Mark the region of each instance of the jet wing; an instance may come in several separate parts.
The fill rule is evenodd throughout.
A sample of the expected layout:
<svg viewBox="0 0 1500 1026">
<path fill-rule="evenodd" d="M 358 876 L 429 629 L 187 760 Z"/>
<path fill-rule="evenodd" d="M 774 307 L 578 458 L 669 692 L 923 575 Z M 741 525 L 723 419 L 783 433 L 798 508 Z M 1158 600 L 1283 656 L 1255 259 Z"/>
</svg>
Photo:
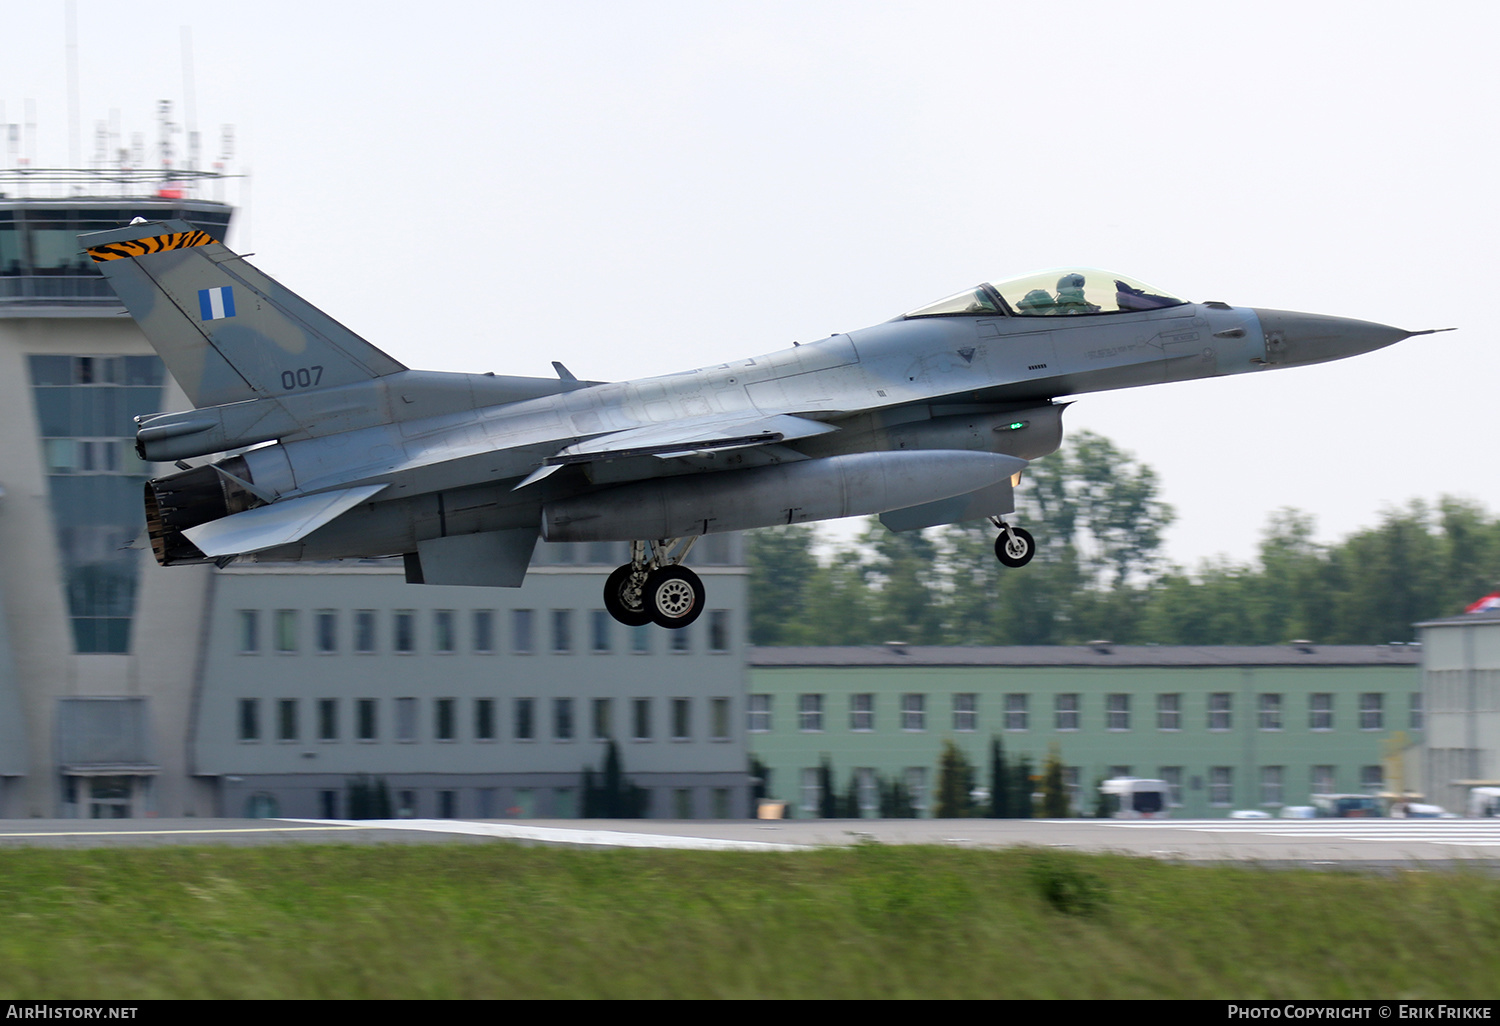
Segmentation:
<svg viewBox="0 0 1500 1026">
<path fill-rule="evenodd" d="M 256 552 L 297 541 L 383 490 L 388 485 L 381 483 L 287 499 L 231 515 L 181 532 L 206 556 L 212 557 Z"/>
</svg>

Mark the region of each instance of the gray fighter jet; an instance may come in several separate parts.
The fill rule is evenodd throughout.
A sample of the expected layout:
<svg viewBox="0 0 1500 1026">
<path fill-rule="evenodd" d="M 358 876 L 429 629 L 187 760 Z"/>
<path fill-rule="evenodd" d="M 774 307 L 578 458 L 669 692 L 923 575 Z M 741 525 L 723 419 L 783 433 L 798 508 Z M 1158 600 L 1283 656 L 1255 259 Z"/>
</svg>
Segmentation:
<svg viewBox="0 0 1500 1026">
<path fill-rule="evenodd" d="M 150 480 L 144 491 L 152 551 L 162 565 L 403 555 L 409 583 L 519 587 L 538 536 L 551 541 L 629 541 L 632 560 L 609 575 L 603 601 L 617 621 L 686 627 L 704 608 L 703 583 L 682 561 L 702 534 L 873 513 L 896 532 L 987 517 L 997 526 L 996 556 L 1007 566 L 1022 567 L 1035 553 L 1031 535 L 1006 521 L 1023 467 L 1060 446 L 1065 395 L 1323 362 L 1381 348 L 1420 332 L 1342 318 L 1183 301 L 1133 279 L 1097 270 L 1069 269 L 971 288 L 874 326 L 762 356 L 670 375 L 613 383 L 580 380 L 557 362 L 557 379 L 409 370 L 184 221 L 144 222 L 79 238 L 197 409 L 138 418 L 137 450 L 144 461 L 175 462 L 180 472 Z"/>
</svg>

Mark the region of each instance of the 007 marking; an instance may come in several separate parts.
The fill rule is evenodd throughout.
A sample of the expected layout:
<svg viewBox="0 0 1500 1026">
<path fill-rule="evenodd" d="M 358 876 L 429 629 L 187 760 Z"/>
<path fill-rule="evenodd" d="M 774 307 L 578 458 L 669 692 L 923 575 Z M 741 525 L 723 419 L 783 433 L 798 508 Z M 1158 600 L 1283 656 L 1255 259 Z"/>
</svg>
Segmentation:
<svg viewBox="0 0 1500 1026">
<path fill-rule="evenodd" d="M 316 386 L 320 381 L 323 370 L 323 366 L 314 366 L 305 368 L 283 371 L 281 375 L 281 382 L 284 389 L 289 390 Z"/>
</svg>

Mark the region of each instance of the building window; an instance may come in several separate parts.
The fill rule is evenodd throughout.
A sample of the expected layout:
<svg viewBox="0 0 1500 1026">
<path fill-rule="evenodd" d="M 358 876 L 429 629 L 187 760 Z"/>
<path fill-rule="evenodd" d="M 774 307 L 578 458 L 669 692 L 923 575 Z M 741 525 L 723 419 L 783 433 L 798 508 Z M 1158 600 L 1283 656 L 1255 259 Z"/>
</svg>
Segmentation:
<svg viewBox="0 0 1500 1026">
<path fill-rule="evenodd" d="M 914 810 L 920 815 L 926 812 L 928 808 L 928 771 L 926 767 L 907 767 L 905 771 L 905 781 L 912 805 Z"/>
<path fill-rule="evenodd" d="M 320 741 L 334 741 L 338 739 L 338 701 L 334 699 L 323 699 L 318 701 L 318 736 Z"/>
<path fill-rule="evenodd" d="M 1112 693 L 1107 696 L 1107 729 L 1121 731 L 1130 729 L 1130 695 L 1125 693 Z"/>
<path fill-rule="evenodd" d="M 450 609 L 440 609 L 434 611 L 433 628 L 434 635 L 433 640 L 434 651 L 442 653 L 450 653 L 456 650 L 456 641 L 455 612 Z"/>
<path fill-rule="evenodd" d="M 906 731 L 925 731 L 925 694 L 902 694 L 902 707 L 901 728 Z"/>
<path fill-rule="evenodd" d="M 239 704 L 239 741 L 260 741 L 259 713 L 259 701 L 255 699 L 240 699 Z"/>
<path fill-rule="evenodd" d="M 1181 695 L 1177 693 L 1159 693 L 1157 697 L 1157 730 L 1176 731 L 1181 729 Z"/>
<path fill-rule="evenodd" d="M 278 700 L 278 741 L 295 741 L 299 739 L 298 718 L 298 702 L 293 699 Z"/>
<path fill-rule="evenodd" d="M 860 816 L 865 817 L 875 817 L 879 811 L 879 785 L 876 769 L 871 767 L 855 768 L 856 790 Z"/>
<path fill-rule="evenodd" d="M 457 813 L 456 791 L 446 789 L 438 791 L 439 805 L 438 817 L 444 819 L 452 819 L 456 817 Z"/>
<path fill-rule="evenodd" d="M 960 693 L 954 695 L 953 730 L 960 732 L 972 732 L 977 730 L 977 712 L 978 696 L 974 693 Z"/>
<path fill-rule="evenodd" d="M 874 695 L 870 693 L 858 693 L 850 695 L 850 729 L 854 731 L 872 731 L 874 727 Z"/>
<path fill-rule="evenodd" d="M 1005 703 L 1004 726 L 1007 731 L 1027 731 L 1029 727 L 1029 695 L 1022 693 L 1005 695 Z"/>
<path fill-rule="evenodd" d="M 496 737 L 494 709 L 494 700 L 489 698 L 475 699 L 474 708 L 474 736 L 476 740 L 491 741 Z"/>
<path fill-rule="evenodd" d="M 554 741 L 570 741 L 574 739 L 574 707 L 572 698 L 553 698 Z"/>
<path fill-rule="evenodd" d="M 533 609 L 513 609 L 511 618 L 512 622 L 512 652 L 519 654 L 530 654 L 533 650 Z"/>
<path fill-rule="evenodd" d="M 649 698 L 633 699 L 633 738 L 638 741 L 649 741 L 652 737 L 651 702 Z"/>
<path fill-rule="evenodd" d="M 672 702 L 672 736 L 674 740 L 688 740 L 691 736 L 690 711 L 690 700 L 685 698 L 674 698 Z"/>
<path fill-rule="evenodd" d="M 1209 697 L 1208 714 L 1208 730 L 1230 730 L 1232 725 L 1232 693 L 1211 693 Z"/>
<path fill-rule="evenodd" d="M 1315 795 L 1336 793 L 1335 767 L 1331 765 L 1319 765 L 1311 767 L 1310 792 Z"/>
<path fill-rule="evenodd" d="M 373 653 L 376 649 L 376 614 L 374 610 L 363 609 L 355 611 L 355 651 L 361 653 Z"/>
<path fill-rule="evenodd" d="M 632 652 L 639 655 L 650 654 L 651 630 L 649 626 L 630 627 Z"/>
<path fill-rule="evenodd" d="M 571 610 L 552 610 L 551 625 L 552 629 L 551 650 L 555 653 L 565 654 L 573 651 Z"/>
<path fill-rule="evenodd" d="M 276 650 L 281 653 L 294 653 L 297 649 L 297 610 L 277 610 L 275 624 L 275 642 Z"/>
<path fill-rule="evenodd" d="M 415 616 L 413 610 L 397 610 L 394 614 L 393 622 L 394 628 L 394 648 L 397 653 L 409 654 L 415 651 Z"/>
<path fill-rule="evenodd" d="M 241 654 L 255 653 L 259 652 L 258 610 L 239 610 L 239 641 Z"/>
<path fill-rule="evenodd" d="M 1182 790 L 1183 766 L 1168 766 L 1158 768 L 1159 778 L 1168 785 L 1169 793 L 1168 800 L 1171 807 L 1182 807 Z"/>
<path fill-rule="evenodd" d="M 710 737 L 716 741 L 726 741 L 730 739 L 731 701 L 727 698 L 715 698 L 710 701 L 711 718 L 710 729 Z"/>
<path fill-rule="evenodd" d="M 1422 730 L 1424 722 L 1423 711 L 1423 697 L 1421 692 L 1414 692 L 1410 694 L 1409 715 L 1409 730 Z"/>
<path fill-rule="evenodd" d="M 669 631 L 669 650 L 673 653 L 686 653 L 690 651 L 690 627 L 683 627 Z"/>
<path fill-rule="evenodd" d="M 1383 730 L 1383 701 L 1384 695 L 1380 693 L 1360 693 L 1360 730 Z"/>
<path fill-rule="evenodd" d="M 417 699 L 413 697 L 403 697 L 395 699 L 396 713 L 395 741 L 413 744 L 417 739 Z"/>
<path fill-rule="evenodd" d="M 456 700 L 452 698 L 439 698 L 434 701 L 435 737 L 436 741 L 454 741 L 456 737 L 456 719 L 455 714 Z"/>
<path fill-rule="evenodd" d="M 730 818 L 731 793 L 729 788 L 714 788 L 712 792 L 713 810 L 713 818 L 722 820 Z"/>
<path fill-rule="evenodd" d="M 477 653 L 490 653 L 494 651 L 494 611 L 487 609 L 473 610 L 473 650 Z"/>
<path fill-rule="evenodd" d="M 375 699 L 358 699 L 356 711 L 357 721 L 357 738 L 362 741 L 374 741 L 377 737 L 377 712 Z"/>
<path fill-rule="evenodd" d="M 748 697 L 747 716 L 747 730 L 752 733 L 763 733 L 770 732 L 772 728 L 772 696 L 768 694 L 753 694 Z"/>
<path fill-rule="evenodd" d="M 594 698 L 592 702 L 592 738 L 597 741 L 609 740 L 613 736 L 612 713 L 612 699 L 606 698 Z"/>
<path fill-rule="evenodd" d="M 1055 726 L 1057 731 L 1075 731 L 1079 729 L 1079 695 L 1075 693 L 1056 694 L 1054 701 L 1055 711 Z"/>
<path fill-rule="evenodd" d="M 710 652 L 728 652 L 730 648 L 730 611 L 721 609 L 709 611 L 708 630 L 708 644 Z"/>
<path fill-rule="evenodd" d="M 1377 794 L 1384 789 L 1384 781 L 1383 770 L 1380 765 L 1368 765 L 1360 768 L 1361 789 L 1368 793 Z"/>
<path fill-rule="evenodd" d="M 338 650 L 337 637 L 337 613 L 332 610 L 319 610 L 316 615 L 315 626 L 317 651 L 322 654 L 329 654 L 334 653 Z"/>
<path fill-rule="evenodd" d="M 1282 730 L 1282 694 L 1265 693 L 1258 696 L 1258 724 L 1260 730 Z"/>
<path fill-rule="evenodd" d="M 1232 767 L 1210 767 L 1209 803 L 1213 806 L 1228 806 L 1232 804 Z"/>
<path fill-rule="evenodd" d="M 527 741 L 535 740 L 534 711 L 534 698 L 515 698 L 514 707 L 514 735 L 516 740 Z"/>
<path fill-rule="evenodd" d="M 799 698 L 799 730 L 805 732 L 821 732 L 823 728 L 823 694 L 801 694 Z"/>
<path fill-rule="evenodd" d="M 801 811 L 807 816 L 819 816 L 821 809 L 821 795 L 820 772 L 819 768 L 803 768 L 801 772 L 801 794 L 802 798 Z"/>
<path fill-rule="evenodd" d="M 592 610 L 590 615 L 591 633 L 591 650 L 596 653 L 606 653 L 610 651 L 612 642 L 611 633 L 611 627 L 612 619 L 605 610 Z"/>
<path fill-rule="evenodd" d="M 1283 804 L 1283 766 L 1262 766 L 1260 770 L 1261 786 L 1261 804 L 1279 806 Z"/>
<path fill-rule="evenodd" d="M 1314 730 L 1324 731 L 1333 729 L 1334 724 L 1333 713 L 1333 693 L 1314 693 L 1309 695 L 1309 729 Z"/>
</svg>

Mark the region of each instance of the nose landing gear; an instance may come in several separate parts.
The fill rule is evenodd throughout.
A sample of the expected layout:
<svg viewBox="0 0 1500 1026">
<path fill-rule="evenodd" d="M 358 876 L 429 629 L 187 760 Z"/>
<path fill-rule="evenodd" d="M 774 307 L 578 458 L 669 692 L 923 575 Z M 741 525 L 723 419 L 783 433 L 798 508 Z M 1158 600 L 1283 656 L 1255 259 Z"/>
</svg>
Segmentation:
<svg viewBox="0 0 1500 1026">
<path fill-rule="evenodd" d="M 681 564 L 696 538 L 651 541 L 649 558 L 646 542 L 631 542 L 631 561 L 612 572 L 605 582 L 604 599 L 606 609 L 614 619 L 629 626 L 642 626 L 650 622 L 669 629 L 680 629 L 694 622 L 702 612 L 706 597 L 704 586 L 696 573 Z M 681 551 L 673 551 L 683 542 Z"/>
</svg>

